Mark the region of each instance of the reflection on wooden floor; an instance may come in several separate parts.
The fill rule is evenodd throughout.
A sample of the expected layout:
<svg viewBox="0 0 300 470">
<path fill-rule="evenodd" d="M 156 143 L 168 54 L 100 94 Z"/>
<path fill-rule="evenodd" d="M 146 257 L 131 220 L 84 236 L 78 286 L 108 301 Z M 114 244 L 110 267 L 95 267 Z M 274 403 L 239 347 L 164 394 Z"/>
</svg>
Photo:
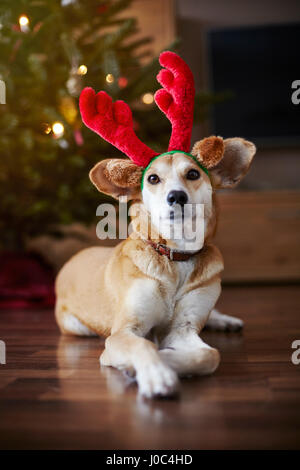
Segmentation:
<svg viewBox="0 0 300 470">
<path fill-rule="evenodd" d="M 0 365 L 0 448 L 74 448 L 83 449 L 102 448 L 107 449 L 212 448 L 300 448 L 300 366 L 291 364 L 291 341 L 300 338 L 299 287 L 295 286 L 261 287 L 225 288 L 218 306 L 225 313 L 239 316 L 245 320 L 246 326 L 243 333 L 222 333 L 204 332 L 204 340 L 221 350 L 222 363 L 213 376 L 183 380 L 181 386 L 181 397 L 177 400 L 141 400 L 136 393 L 136 385 L 130 378 L 111 368 L 100 368 L 98 359 L 103 346 L 103 340 L 59 336 L 52 312 L 0 312 L 0 338 L 7 343 L 7 365 Z"/>
</svg>

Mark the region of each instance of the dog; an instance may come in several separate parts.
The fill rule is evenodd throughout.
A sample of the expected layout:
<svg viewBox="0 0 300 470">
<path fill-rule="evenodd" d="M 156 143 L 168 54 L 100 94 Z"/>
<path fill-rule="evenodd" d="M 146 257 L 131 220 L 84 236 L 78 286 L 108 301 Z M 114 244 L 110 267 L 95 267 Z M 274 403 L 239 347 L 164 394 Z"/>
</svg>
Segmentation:
<svg viewBox="0 0 300 470">
<path fill-rule="evenodd" d="M 216 190 L 236 186 L 247 172 L 256 150 L 254 144 L 241 138 L 224 138 L 211 136 L 196 143 L 189 155 L 186 145 L 176 144 L 176 148 L 162 155 L 151 155 L 150 164 L 139 165 L 134 159 L 108 159 L 100 161 L 90 172 L 90 179 L 99 191 L 115 198 L 133 201 L 132 232 L 130 236 L 114 248 L 98 247 L 87 248 L 71 258 L 59 272 L 56 282 L 56 319 L 62 334 L 105 337 L 105 348 L 100 357 L 100 364 L 117 368 L 135 377 L 141 395 L 148 398 L 173 395 L 178 392 L 179 376 L 212 374 L 221 362 L 219 352 L 205 343 L 199 335 L 205 326 L 220 330 L 242 328 L 242 320 L 219 313 L 214 307 L 221 292 L 221 273 L 223 269 L 223 259 L 213 240 L 217 222 Z M 84 122 L 99 133 L 111 142 L 118 136 L 124 135 L 128 153 L 129 129 L 132 124 L 125 104 L 113 104 L 102 91 L 96 97 L 92 89 L 85 89 L 81 101 L 81 110 Z M 203 235 L 191 248 L 190 239 L 175 237 L 173 229 L 179 221 L 183 228 L 193 222 L 203 229 Z M 186 64 L 174 53 L 165 53 L 160 62 L 176 77 L 187 77 Z M 110 130 L 115 125 L 114 136 L 106 134 L 102 119 L 112 119 Z M 167 93 L 174 97 L 169 75 L 158 80 L 168 87 Z M 151 222 L 151 234 L 141 223 L 141 213 Z M 158 98 L 161 109 L 168 112 L 171 100 L 163 102 Z M 189 83 L 184 90 L 182 79 L 180 85 L 185 97 L 189 95 Z M 198 212 L 193 209 L 199 205 L 205 209 Z M 120 149 L 124 144 L 114 142 Z"/>
</svg>

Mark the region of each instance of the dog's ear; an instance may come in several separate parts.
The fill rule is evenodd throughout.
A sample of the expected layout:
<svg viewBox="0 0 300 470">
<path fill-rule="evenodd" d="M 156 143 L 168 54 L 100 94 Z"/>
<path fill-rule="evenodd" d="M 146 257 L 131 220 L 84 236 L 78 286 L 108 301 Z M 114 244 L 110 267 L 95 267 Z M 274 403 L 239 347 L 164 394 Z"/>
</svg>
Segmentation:
<svg viewBox="0 0 300 470">
<path fill-rule="evenodd" d="M 223 157 L 219 162 L 210 172 L 212 178 L 213 186 L 218 189 L 223 188 L 231 188 L 237 185 L 246 174 L 248 171 L 256 151 L 256 147 L 252 142 L 239 138 L 229 138 L 224 140 L 224 152 Z"/>
<path fill-rule="evenodd" d="M 90 179 L 99 191 L 112 196 L 117 199 L 121 196 L 127 196 L 128 199 L 138 199 L 140 195 L 140 189 L 142 173 L 142 168 L 129 160 L 117 159 L 106 159 L 96 164 L 92 169 L 89 174 Z"/>
<path fill-rule="evenodd" d="M 201 163 L 208 168 L 213 186 L 217 189 L 226 188 L 230 188 L 236 186 L 245 175 L 249 168 L 256 151 L 255 145 L 249 141 L 239 138 L 229 138 L 224 140 L 220 137 L 210 137 L 195 144 L 192 152 Z"/>
</svg>

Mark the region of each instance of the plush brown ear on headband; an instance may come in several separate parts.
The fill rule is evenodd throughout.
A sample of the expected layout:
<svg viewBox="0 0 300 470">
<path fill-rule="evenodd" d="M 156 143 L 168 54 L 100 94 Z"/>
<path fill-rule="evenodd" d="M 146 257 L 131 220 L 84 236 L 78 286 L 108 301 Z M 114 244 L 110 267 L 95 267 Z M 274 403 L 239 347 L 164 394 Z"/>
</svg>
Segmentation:
<svg viewBox="0 0 300 470">
<path fill-rule="evenodd" d="M 193 148 L 191 153 L 196 157 L 198 161 L 202 164 L 209 170 L 217 165 L 220 160 L 222 159 L 224 151 L 224 142 L 222 137 L 210 136 L 199 141 L 194 144 Z"/>
<path fill-rule="evenodd" d="M 140 189 L 142 173 L 142 168 L 129 160 L 117 159 L 106 159 L 96 164 L 90 172 L 89 175 L 90 179 L 99 191 L 117 198 L 121 196 L 126 196 L 130 199 L 138 199 L 140 195 Z"/>
<path fill-rule="evenodd" d="M 229 138 L 224 140 L 220 137 L 210 137 L 195 144 L 192 153 L 204 165 L 208 168 L 213 186 L 217 189 L 226 188 L 230 188 L 236 186 L 245 175 L 249 168 L 256 151 L 255 145 L 251 142 L 241 138 Z"/>
</svg>

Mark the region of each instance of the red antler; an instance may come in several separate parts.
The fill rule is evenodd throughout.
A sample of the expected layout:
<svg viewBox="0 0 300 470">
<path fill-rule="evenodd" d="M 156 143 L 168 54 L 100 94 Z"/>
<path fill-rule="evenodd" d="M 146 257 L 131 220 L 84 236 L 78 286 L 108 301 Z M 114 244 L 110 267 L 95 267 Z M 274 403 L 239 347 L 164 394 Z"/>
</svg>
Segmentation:
<svg viewBox="0 0 300 470">
<path fill-rule="evenodd" d="M 158 154 L 141 142 L 135 134 L 133 128 L 133 122 L 131 110 L 125 102 L 120 100 L 113 103 L 111 98 L 106 92 L 101 91 L 96 95 L 92 88 L 85 88 L 80 95 L 80 109 L 83 121 L 85 125 L 98 134 L 104 139 L 112 144 L 129 157 L 133 162 L 139 166 L 146 167 L 152 158 Z"/>
<path fill-rule="evenodd" d="M 181 150 L 189 153 L 193 120 L 194 100 L 195 92 L 193 74 L 185 62 L 176 54 L 169 51 L 167 51 L 160 54 L 160 63 L 164 68 L 158 74 L 157 79 L 164 88 L 157 91 L 155 95 L 155 100 L 162 112 L 166 114 L 172 125 L 172 132 L 168 150 Z"/>
</svg>

